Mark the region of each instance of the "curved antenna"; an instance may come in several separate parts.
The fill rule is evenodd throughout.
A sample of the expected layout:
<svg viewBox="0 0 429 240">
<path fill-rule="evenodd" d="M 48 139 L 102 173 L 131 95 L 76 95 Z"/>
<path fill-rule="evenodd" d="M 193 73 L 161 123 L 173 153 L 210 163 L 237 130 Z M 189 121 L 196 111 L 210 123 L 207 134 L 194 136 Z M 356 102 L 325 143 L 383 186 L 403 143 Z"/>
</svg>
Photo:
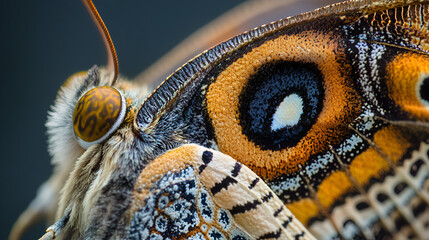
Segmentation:
<svg viewBox="0 0 429 240">
<path fill-rule="evenodd" d="M 102 36 L 106 48 L 108 52 L 108 61 L 107 65 L 108 71 L 114 72 L 114 77 L 112 83 L 113 86 L 116 82 L 118 78 L 119 74 L 119 66 L 116 51 L 109 33 L 102 19 L 94 5 L 92 1 L 93 0 L 82 0 L 84 4 L 87 8 L 97 27 L 99 31 Z"/>
</svg>

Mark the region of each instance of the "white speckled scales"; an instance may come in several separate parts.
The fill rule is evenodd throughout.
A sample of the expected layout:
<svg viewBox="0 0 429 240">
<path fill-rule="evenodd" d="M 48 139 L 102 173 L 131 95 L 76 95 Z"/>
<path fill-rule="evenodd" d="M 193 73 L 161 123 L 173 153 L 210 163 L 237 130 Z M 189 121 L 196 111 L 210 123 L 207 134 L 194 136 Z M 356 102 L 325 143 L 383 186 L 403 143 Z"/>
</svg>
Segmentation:
<svg viewBox="0 0 429 240">
<path fill-rule="evenodd" d="M 182 146 L 166 153 L 149 164 L 142 172 L 136 183 L 134 193 L 135 197 L 132 206 L 128 212 L 131 222 L 127 235 L 131 239 L 235 239 L 315 239 L 283 204 L 283 203 L 255 173 L 245 166 L 226 155 L 214 150 L 191 144 Z"/>
</svg>

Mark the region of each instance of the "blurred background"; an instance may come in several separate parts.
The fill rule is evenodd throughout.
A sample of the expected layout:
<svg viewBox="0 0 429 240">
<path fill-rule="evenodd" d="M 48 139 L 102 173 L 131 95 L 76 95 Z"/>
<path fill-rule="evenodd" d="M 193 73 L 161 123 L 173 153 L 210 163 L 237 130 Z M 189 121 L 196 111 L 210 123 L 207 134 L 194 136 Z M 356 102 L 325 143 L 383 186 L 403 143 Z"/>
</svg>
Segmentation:
<svg viewBox="0 0 429 240">
<path fill-rule="evenodd" d="M 1 1 L 0 11 L 1 79 L 1 113 L 0 151 L 0 239 L 6 239 L 14 222 L 35 196 L 38 188 L 50 175 L 52 170 L 46 144 L 45 123 L 48 109 L 55 99 L 57 90 L 66 78 L 75 72 L 87 70 L 95 64 L 104 65 L 106 61 L 106 54 L 97 30 L 83 5 L 79 0 L 67 1 L 50 0 L 40 1 L 24 0 L 22 1 Z M 236 0 L 200 1 L 196 0 L 174 1 L 139 1 L 135 0 L 123 1 L 106 0 L 100 1 L 95 0 L 95 4 L 104 20 L 109 30 L 117 50 L 121 74 L 129 78 L 133 78 L 181 41 L 195 31 L 218 16 L 242 2 Z M 36 239 L 45 232 L 46 226 L 42 223 L 31 228 L 22 239 Z M 309 1 L 300 1 L 302 6 L 284 14 L 283 18 L 315 7 Z M 323 6 L 333 1 L 320 1 Z M 279 19 L 274 17 L 270 21 Z"/>
</svg>

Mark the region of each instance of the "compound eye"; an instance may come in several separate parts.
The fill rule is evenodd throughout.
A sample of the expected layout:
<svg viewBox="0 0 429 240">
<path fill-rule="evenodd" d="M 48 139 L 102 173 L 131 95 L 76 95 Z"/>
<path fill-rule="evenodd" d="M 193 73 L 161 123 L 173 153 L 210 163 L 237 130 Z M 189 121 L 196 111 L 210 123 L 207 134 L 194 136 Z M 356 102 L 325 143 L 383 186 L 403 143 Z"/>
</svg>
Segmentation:
<svg viewBox="0 0 429 240">
<path fill-rule="evenodd" d="M 102 142 L 108 138 L 119 126 L 124 118 L 126 107 L 124 98 L 118 90 L 112 87 L 106 86 L 101 86 L 90 90 L 83 95 L 79 100 L 75 108 L 73 115 L 73 126 L 75 135 L 80 145 L 87 150 L 91 145 Z"/>
</svg>

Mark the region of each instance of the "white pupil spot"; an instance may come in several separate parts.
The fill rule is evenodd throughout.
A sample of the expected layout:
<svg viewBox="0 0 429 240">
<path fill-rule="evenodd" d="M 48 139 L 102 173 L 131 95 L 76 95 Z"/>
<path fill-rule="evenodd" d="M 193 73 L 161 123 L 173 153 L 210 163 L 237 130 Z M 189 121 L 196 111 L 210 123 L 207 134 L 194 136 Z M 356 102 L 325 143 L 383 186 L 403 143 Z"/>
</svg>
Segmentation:
<svg viewBox="0 0 429 240">
<path fill-rule="evenodd" d="M 303 112 L 303 104 L 302 99 L 299 95 L 295 94 L 290 94 L 284 98 L 284 99 L 277 108 L 277 109 L 273 116 L 273 120 L 271 126 L 271 130 L 274 131 L 289 126 L 293 126 L 297 124 Z"/>
</svg>

